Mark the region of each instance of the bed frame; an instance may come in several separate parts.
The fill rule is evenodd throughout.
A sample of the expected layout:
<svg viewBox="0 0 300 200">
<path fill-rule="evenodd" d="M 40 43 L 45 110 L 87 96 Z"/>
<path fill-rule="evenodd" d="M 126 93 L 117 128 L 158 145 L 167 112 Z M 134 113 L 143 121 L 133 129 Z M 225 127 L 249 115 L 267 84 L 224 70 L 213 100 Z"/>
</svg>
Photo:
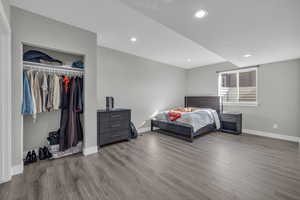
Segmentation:
<svg viewBox="0 0 300 200">
<path fill-rule="evenodd" d="M 194 138 L 196 137 L 216 130 L 216 126 L 214 125 L 208 125 L 202 128 L 195 132 L 193 131 L 193 127 L 187 124 L 175 121 L 174 121 L 173 121 L 151 120 L 151 131 L 154 131 L 154 128 L 158 128 L 159 133 L 165 134 L 171 136 L 191 142 L 193 142 Z M 216 110 L 219 115 L 220 112 L 221 106 L 221 101 L 220 97 L 216 96 L 186 96 L 185 99 L 185 107 L 191 107 L 210 108 Z"/>
</svg>

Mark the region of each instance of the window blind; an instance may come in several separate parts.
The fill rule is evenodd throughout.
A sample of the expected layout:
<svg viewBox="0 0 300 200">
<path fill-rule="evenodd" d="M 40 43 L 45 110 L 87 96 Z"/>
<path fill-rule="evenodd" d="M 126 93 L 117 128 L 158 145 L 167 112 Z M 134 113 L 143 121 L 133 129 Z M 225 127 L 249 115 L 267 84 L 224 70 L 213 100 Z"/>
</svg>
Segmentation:
<svg viewBox="0 0 300 200">
<path fill-rule="evenodd" d="M 219 74 L 219 94 L 222 98 L 224 103 L 257 103 L 257 68 L 249 68 L 245 69 L 237 70 L 221 72 Z"/>
</svg>

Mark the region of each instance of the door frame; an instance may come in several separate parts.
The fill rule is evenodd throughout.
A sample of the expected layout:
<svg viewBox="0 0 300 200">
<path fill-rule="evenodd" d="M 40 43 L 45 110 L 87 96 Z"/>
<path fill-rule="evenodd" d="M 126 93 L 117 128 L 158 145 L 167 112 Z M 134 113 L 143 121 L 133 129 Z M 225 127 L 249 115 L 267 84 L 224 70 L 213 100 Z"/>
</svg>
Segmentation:
<svg viewBox="0 0 300 200">
<path fill-rule="evenodd" d="M 11 29 L 8 16 L 5 12 L 2 2 L 0 0 L 0 183 L 7 182 L 11 179 L 11 167 L 12 163 L 11 146 L 12 145 L 11 138 L 11 130 L 12 126 L 11 121 L 12 121 L 11 116 L 12 105 L 11 100 L 11 92 L 12 88 L 11 75 L 12 68 L 11 67 Z"/>
</svg>

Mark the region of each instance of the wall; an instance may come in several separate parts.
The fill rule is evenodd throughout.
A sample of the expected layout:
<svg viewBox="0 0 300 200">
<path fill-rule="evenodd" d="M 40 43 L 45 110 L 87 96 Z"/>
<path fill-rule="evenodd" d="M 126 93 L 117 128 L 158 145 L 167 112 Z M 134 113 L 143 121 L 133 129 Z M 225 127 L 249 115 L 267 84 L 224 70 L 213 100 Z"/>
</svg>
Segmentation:
<svg viewBox="0 0 300 200">
<path fill-rule="evenodd" d="M 157 111 L 176 106 L 183 106 L 186 87 L 186 73 L 184 69 L 152 61 L 117 51 L 111 49 L 99 47 L 98 50 L 98 90 L 98 108 L 105 108 L 105 96 L 113 96 L 115 99 L 115 107 L 129 108 L 132 109 L 132 119 L 137 128 L 142 128 L 149 127 L 149 119 Z"/>
<path fill-rule="evenodd" d="M 9 0 L 1 0 L 2 6 L 3 4 L 4 11 L 8 21 L 10 20 L 10 9 Z"/>
<path fill-rule="evenodd" d="M 0 3 L 0 184 L 9 181 L 11 178 L 11 117 L 11 56 L 11 31 L 9 19 L 9 0 L 1 0 Z"/>
<path fill-rule="evenodd" d="M 37 46 L 50 48 L 72 53 L 85 55 L 86 70 L 84 91 L 85 90 L 85 108 L 84 118 L 85 130 L 84 141 L 85 149 L 91 148 L 95 148 L 97 144 L 96 133 L 96 93 L 95 89 L 96 81 L 97 60 L 96 49 L 97 38 L 96 34 L 62 23 L 25 11 L 15 7 L 11 7 L 12 39 L 12 48 L 13 56 L 12 63 L 13 67 L 12 76 L 13 81 L 12 82 L 13 91 L 12 95 L 13 111 L 13 122 L 12 153 L 12 160 L 13 166 L 22 166 L 22 154 L 23 132 L 23 119 L 21 113 L 22 91 L 22 42 L 28 43 Z"/>
<path fill-rule="evenodd" d="M 226 106 L 223 110 L 234 111 L 241 111 L 243 114 L 243 128 L 252 130 L 276 133 L 283 135 L 296 136 L 300 136 L 300 122 L 299 124 L 300 114 L 299 104 L 300 100 L 300 60 L 292 60 L 288 61 L 261 65 L 258 69 L 258 101 L 259 105 L 254 107 L 248 106 Z M 217 95 L 218 91 L 217 76 L 216 71 L 235 68 L 231 63 L 223 63 L 219 64 L 196 68 L 188 70 L 187 75 L 187 91 L 188 95 Z M 278 128 L 274 129 L 272 124 L 278 124 Z"/>
</svg>

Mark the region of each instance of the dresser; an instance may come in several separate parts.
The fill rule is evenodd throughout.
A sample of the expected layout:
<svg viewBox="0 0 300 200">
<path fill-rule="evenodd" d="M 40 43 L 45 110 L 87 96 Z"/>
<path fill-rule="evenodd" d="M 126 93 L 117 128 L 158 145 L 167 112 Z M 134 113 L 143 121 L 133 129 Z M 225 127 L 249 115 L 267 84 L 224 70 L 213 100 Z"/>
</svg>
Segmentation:
<svg viewBox="0 0 300 200">
<path fill-rule="evenodd" d="M 221 131 L 238 135 L 242 133 L 242 113 L 236 112 L 224 112 L 220 114 L 221 127 Z"/>
<path fill-rule="evenodd" d="M 98 110 L 97 113 L 97 122 L 98 146 L 102 146 L 108 144 L 125 140 L 130 140 L 131 133 L 130 128 L 131 114 L 131 110 L 129 109 L 114 109 L 110 110 Z"/>
</svg>

